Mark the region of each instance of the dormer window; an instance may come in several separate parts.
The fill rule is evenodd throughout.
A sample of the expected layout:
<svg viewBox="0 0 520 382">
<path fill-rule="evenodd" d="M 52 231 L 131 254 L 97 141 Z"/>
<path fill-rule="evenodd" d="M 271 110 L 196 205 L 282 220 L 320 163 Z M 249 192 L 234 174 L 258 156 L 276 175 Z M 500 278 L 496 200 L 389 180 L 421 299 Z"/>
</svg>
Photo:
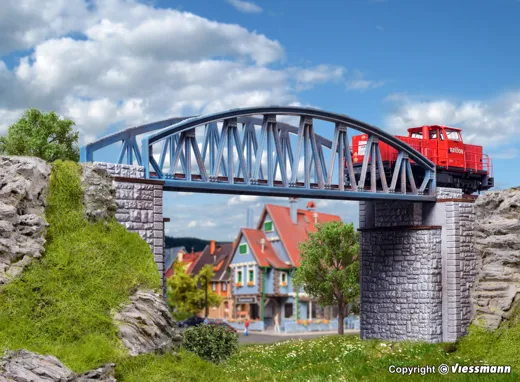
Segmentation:
<svg viewBox="0 0 520 382">
<path fill-rule="evenodd" d="M 242 243 L 244 244 L 240 244 L 239 249 L 239 254 L 242 255 L 247 254 L 248 252 L 248 247 L 246 243 Z"/>
<path fill-rule="evenodd" d="M 267 232 L 272 232 L 273 230 L 273 222 L 271 221 L 265 221 L 264 224 L 264 231 Z"/>
</svg>

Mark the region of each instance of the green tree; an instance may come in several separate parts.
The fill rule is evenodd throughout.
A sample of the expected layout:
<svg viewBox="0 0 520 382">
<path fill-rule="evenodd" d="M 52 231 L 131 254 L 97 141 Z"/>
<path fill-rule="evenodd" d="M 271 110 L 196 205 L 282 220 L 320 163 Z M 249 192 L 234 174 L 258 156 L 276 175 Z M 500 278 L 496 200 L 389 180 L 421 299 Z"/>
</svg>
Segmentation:
<svg viewBox="0 0 520 382">
<path fill-rule="evenodd" d="M 207 265 L 202 268 L 198 275 L 193 277 L 187 273 L 183 264 L 176 260 L 174 263 L 174 269 L 173 276 L 167 281 L 168 289 L 168 301 L 170 306 L 181 312 L 188 312 L 194 314 L 202 311 L 205 307 L 205 280 L 203 276 L 206 276 L 208 281 L 208 306 L 219 306 L 223 299 L 217 294 L 212 291 L 210 287 L 212 279 L 214 275 L 212 266 Z M 198 288 L 199 279 L 201 288 Z"/>
<path fill-rule="evenodd" d="M 73 130 L 75 123 L 67 119 L 62 119 L 53 111 L 45 114 L 36 109 L 32 108 L 26 111 L 21 119 L 9 127 L 7 135 L 0 137 L 0 153 L 6 155 L 33 156 L 38 157 L 50 162 L 60 159 L 65 160 L 79 161 L 79 150 L 78 146 L 79 132 Z"/>
<path fill-rule="evenodd" d="M 301 260 L 300 267 L 295 271 L 294 282 L 296 286 L 303 287 L 306 293 L 318 300 L 319 303 L 326 306 L 337 305 L 339 310 L 338 334 L 344 334 L 344 321 L 349 305 L 355 305 L 360 294 L 359 275 L 359 266 L 358 255 L 359 251 L 358 234 L 355 230 L 353 225 L 334 221 L 317 226 L 317 232 L 309 234 L 309 240 L 300 244 L 300 252 Z"/>
</svg>

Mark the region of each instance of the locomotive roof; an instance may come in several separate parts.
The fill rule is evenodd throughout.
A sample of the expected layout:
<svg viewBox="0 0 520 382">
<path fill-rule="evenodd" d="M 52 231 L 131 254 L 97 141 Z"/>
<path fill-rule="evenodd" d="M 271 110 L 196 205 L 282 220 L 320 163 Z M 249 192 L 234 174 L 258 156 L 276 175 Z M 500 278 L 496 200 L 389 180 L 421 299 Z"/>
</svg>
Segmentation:
<svg viewBox="0 0 520 382">
<path fill-rule="evenodd" d="M 459 128 L 456 128 L 448 126 L 440 125 L 431 125 L 427 126 L 429 129 L 436 128 L 443 128 L 452 130 L 457 131 L 463 131 Z M 423 129 L 422 125 L 421 127 L 417 127 L 411 128 L 408 129 L 408 132 L 417 132 L 422 131 L 422 127 Z"/>
</svg>

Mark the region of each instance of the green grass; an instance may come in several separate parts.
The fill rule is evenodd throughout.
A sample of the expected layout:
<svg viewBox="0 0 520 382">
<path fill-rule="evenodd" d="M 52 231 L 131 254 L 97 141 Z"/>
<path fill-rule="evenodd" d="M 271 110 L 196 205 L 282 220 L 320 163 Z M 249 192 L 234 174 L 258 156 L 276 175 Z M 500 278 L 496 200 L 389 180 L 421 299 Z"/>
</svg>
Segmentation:
<svg viewBox="0 0 520 382">
<path fill-rule="evenodd" d="M 227 375 L 231 378 L 243 381 L 248 378 L 252 381 L 356 381 L 417 380 L 435 381 L 441 378 L 458 381 L 515 381 L 519 379 L 519 374 L 501 376 L 477 375 L 455 375 L 443 376 L 438 374 L 403 376 L 388 373 L 389 365 L 410 367 L 432 365 L 438 366 L 444 363 L 450 366 L 458 363 L 462 365 L 479 365 L 487 360 L 460 354 L 456 352 L 446 354 L 445 345 L 408 342 L 391 343 L 372 340 L 362 342 L 359 337 L 350 335 L 323 337 L 311 340 L 302 340 L 278 343 L 270 345 L 259 345 L 242 347 L 239 354 L 224 365 Z M 502 361 L 496 364 L 506 364 Z"/>
<path fill-rule="evenodd" d="M 130 294 L 139 287 L 160 288 L 160 281 L 150 248 L 137 234 L 127 232 L 125 228 L 113 220 L 108 222 L 90 223 L 85 220 L 82 202 L 83 194 L 80 181 L 80 166 L 71 162 L 57 162 L 53 165 L 46 211 L 46 218 L 50 224 L 45 252 L 41 260 L 35 262 L 24 271 L 21 277 L 0 290 L 0 350 L 24 348 L 35 352 L 55 355 L 74 371 L 83 371 L 125 356 L 126 353 L 117 337 L 117 329 L 111 320 L 111 311 L 127 301 Z"/>
<path fill-rule="evenodd" d="M 364 341 L 353 335 L 341 336 L 336 335 L 307 340 L 291 340 L 268 345 L 253 345 L 241 346 L 238 353 L 228 361 L 218 366 L 210 364 L 185 351 L 181 351 L 178 357 L 170 355 L 147 355 L 125 360 L 116 366 L 116 377 L 122 381 L 162 381 L 169 380 L 211 382 L 216 381 L 351 381 L 436 381 L 443 379 L 454 381 L 516 381 L 520 378 L 518 363 L 513 363 L 511 359 L 501 358 L 499 353 L 493 360 L 477 357 L 480 352 L 469 354 L 464 350 L 445 344 L 430 344 L 414 342 L 391 343 L 372 340 Z M 510 375 L 498 375 L 452 374 L 444 376 L 439 374 L 413 375 L 404 375 L 391 374 L 388 370 L 390 365 L 411 367 L 428 365 L 437 367 L 444 363 L 451 367 L 456 364 L 465 365 L 477 365 L 481 364 L 500 365 L 510 364 L 514 373 Z M 468 342 L 474 339 L 470 336 L 464 341 Z M 491 347 L 493 351 L 500 349 Z"/>
<path fill-rule="evenodd" d="M 177 381 L 187 382 L 218 381 L 232 381 L 225 372 L 225 370 L 203 360 L 191 353 L 184 351 L 180 351 L 178 355 L 167 354 L 161 355 L 143 355 L 136 357 L 130 357 L 126 358 L 116 365 L 116 377 L 118 381 L 127 382 L 154 382 Z"/>
</svg>

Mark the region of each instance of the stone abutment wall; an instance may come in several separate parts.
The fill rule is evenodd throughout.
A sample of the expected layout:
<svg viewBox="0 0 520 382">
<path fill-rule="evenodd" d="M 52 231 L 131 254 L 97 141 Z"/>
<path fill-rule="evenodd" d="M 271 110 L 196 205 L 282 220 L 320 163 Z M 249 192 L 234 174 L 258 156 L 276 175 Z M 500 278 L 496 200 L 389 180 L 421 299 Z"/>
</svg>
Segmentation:
<svg viewBox="0 0 520 382">
<path fill-rule="evenodd" d="M 124 225 L 129 232 L 137 232 L 151 247 L 161 278 L 163 286 L 163 293 L 165 291 L 164 248 L 163 196 L 163 182 L 144 179 L 144 168 L 141 166 L 135 166 L 94 162 L 94 166 L 104 169 L 112 176 L 116 190 L 116 196 L 117 210 L 115 216 L 117 221 Z"/>
<path fill-rule="evenodd" d="M 472 317 L 470 291 L 477 275 L 477 258 L 474 242 L 474 231 L 475 211 L 472 201 L 462 199 L 461 190 L 438 188 L 438 203 L 390 202 L 360 202 L 361 304 L 361 338 L 374 338 L 395 340 L 418 339 L 433 342 L 451 342 L 465 334 Z"/>
</svg>

